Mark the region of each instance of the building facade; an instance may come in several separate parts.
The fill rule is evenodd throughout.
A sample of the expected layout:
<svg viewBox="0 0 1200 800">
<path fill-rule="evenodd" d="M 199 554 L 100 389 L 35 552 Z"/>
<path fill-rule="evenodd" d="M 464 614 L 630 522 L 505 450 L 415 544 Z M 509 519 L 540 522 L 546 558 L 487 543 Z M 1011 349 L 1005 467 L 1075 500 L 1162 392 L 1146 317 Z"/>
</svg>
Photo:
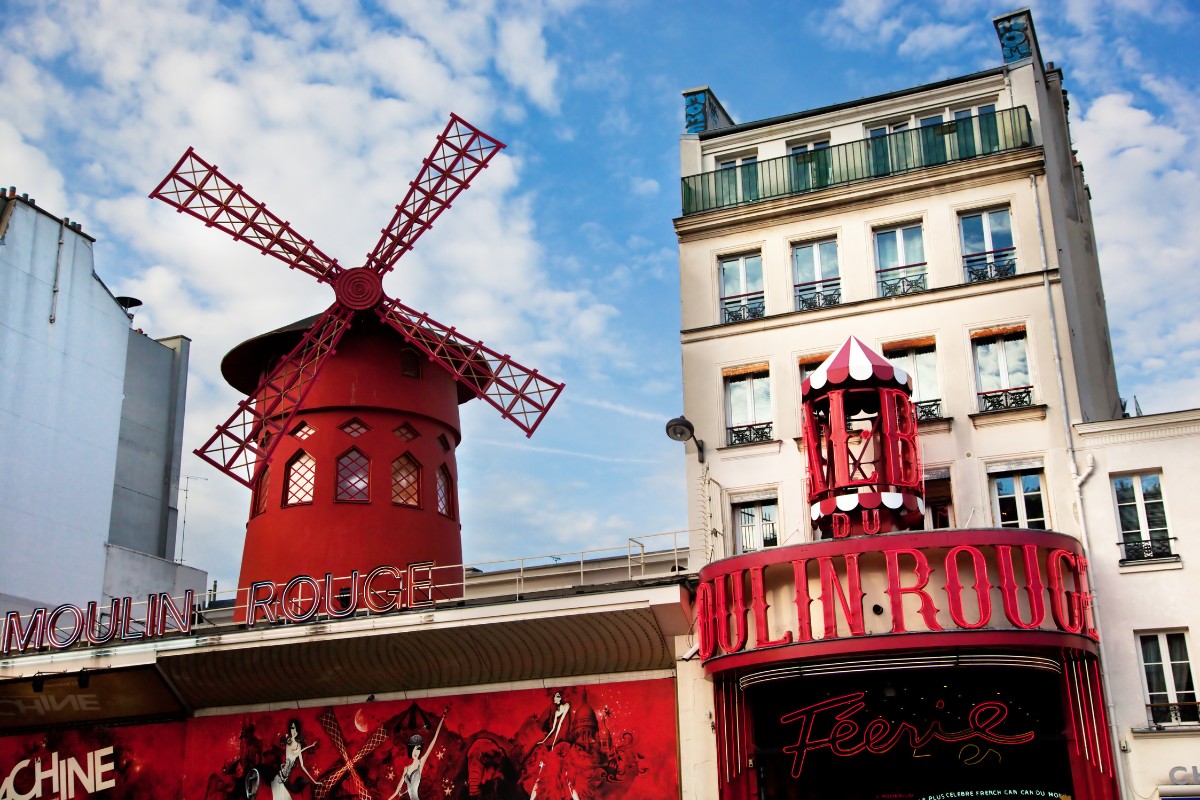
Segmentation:
<svg viewBox="0 0 1200 800">
<path fill-rule="evenodd" d="M 181 335 L 156 341 L 131 328 L 129 314 L 94 272 L 93 241 L 76 223 L 52 216 L 27 197 L 7 189 L 0 198 L 0 370 L 0 440 L 5 441 L 0 463 L 5 479 L 0 487 L 0 530 L 8 554 L 0 566 L 0 607 L 25 611 L 48 603 L 203 588 L 206 573 L 175 563 L 176 518 L 189 340 Z"/>
<path fill-rule="evenodd" d="M 1127 419 L 1118 394 L 1086 183 L 1072 150 L 1062 70 L 1043 63 L 1028 10 L 995 18 L 1002 65 L 984 72 L 827 107 L 736 125 L 707 86 L 685 92 L 686 132 L 681 141 L 682 215 L 674 221 L 680 248 L 684 412 L 695 432 L 688 445 L 689 527 L 708 533 L 693 544 L 692 560 L 713 594 L 707 671 L 716 683 L 720 797 L 822 797 L 811 770 L 840 781 L 841 797 L 922 797 L 944 792 L 1059 792 L 1083 797 L 1146 796 L 1191 782 L 1197 732 L 1187 633 L 1196 624 L 1182 567 L 1188 520 L 1165 516 L 1162 494 L 1171 473 L 1181 482 L 1198 443 L 1192 413 Z M 821 530 L 813 483 L 813 437 L 801 424 L 810 380 L 851 335 L 911 377 L 924 478 L 923 534 L 880 534 L 872 545 Z M 1028 762 L 1009 744 L 974 762 L 976 751 L 912 747 L 904 759 L 849 735 L 877 715 L 883 729 L 907 717 L 919 731 L 954 729 L 941 714 L 958 702 L 981 703 L 980 682 L 1012 713 L 1031 703 L 1057 720 L 1023 729 L 1050 750 L 1067 744 L 1057 766 Z M 833 689 L 867 692 L 841 732 L 847 744 L 805 742 L 817 711 L 768 725 L 767 716 L 821 703 Z M 1079 602 L 1084 618 L 1057 625 L 1062 641 L 1036 641 L 1059 613 L 1038 608 Z M 966 578 L 946 549 L 904 561 L 923 542 L 972 554 L 975 570 Z M 939 712 L 895 709 L 906 688 L 938 703 Z M 1043 547 L 1019 578 L 1005 548 Z M 873 429 L 846 419 L 848 437 L 866 443 Z M 1074 580 L 1034 573 L 1074 563 Z M 1052 584 L 1061 581 L 1079 600 L 1054 601 Z M 998 672 L 969 668 L 970 659 L 992 659 Z M 917 759 L 928 756 L 942 768 L 924 774 Z M 914 607 L 913 586 L 934 589 Z M 963 585 L 976 594 L 961 617 Z"/>
</svg>

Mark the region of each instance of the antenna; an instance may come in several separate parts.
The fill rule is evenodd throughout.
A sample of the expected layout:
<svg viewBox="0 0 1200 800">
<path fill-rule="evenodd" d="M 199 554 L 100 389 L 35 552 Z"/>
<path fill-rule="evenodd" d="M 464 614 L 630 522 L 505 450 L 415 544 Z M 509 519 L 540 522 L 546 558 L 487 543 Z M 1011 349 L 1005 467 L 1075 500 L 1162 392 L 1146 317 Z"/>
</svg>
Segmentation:
<svg viewBox="0 0 1200 800">
<path fill-rule="evenodd" d="M 179 555 L 178 562 L 183 563 L 184 559 L 183 555 L 186 538 L 186 530 L 188 499 L 188 495 L 190 490 L 190 480 L 199 480 L 206 481 L 209 479 L 201 476 L 187 475 L 185 477 L 183 491 L 184 499 L 181 529 Z"/>
</svg>

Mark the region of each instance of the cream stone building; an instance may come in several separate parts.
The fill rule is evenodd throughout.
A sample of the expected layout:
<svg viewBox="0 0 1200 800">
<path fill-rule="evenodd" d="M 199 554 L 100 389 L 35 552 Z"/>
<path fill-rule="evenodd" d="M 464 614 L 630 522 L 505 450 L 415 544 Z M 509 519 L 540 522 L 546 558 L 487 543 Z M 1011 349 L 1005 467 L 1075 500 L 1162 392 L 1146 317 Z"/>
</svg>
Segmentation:
<svg viewBox="0 0 1200 800">
<path fill-rule="evenodd" d="M 1200 625 L 1186 563 L 1193 524 L 1177 506 L 1200 453 L 1200 414 L 1194 411 L 1127 419 L 1118 393 L 1086 179 L 1072 148 L 1062 69 L 1043 63 L 1029 13 L 1021 10 L 995 19 L 1003 65 L 982 72 L 855 101 L 737 125 L 707 86 L 685 92 L 687 133 L 681 138 L 682 214 L 675 221 L 680 253 L 684 415 L 695 431 L 680 429 L 676 438 L 688 438 L 689 529 L 709 532 L 693 538 L 692 564 L 699 566 L 772 548 L 814 542 L 801 427 L 801 381 L 852 334 L 911 374 L 924 462 L 926 529 L 1012 528 L 1059 531 L 1078 539 L 1090 567 L 1092 610 L 1100 626 L 1112 765 L 1121 797 L 1199 796 L 1200 739 L 1188 631 Z"/>
</svg>

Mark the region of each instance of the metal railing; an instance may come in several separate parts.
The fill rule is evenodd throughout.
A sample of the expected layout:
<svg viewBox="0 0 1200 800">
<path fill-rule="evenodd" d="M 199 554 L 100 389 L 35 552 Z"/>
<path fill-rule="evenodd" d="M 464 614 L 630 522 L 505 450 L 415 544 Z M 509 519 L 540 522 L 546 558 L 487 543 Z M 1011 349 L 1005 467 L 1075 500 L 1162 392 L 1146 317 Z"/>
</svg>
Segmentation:
<svg viewBox="0 0 1200 800">
<path fill-rule="evenodd" d="M 760 291 L 722 298 L 722 306 L 721 323 L 726 324 L 761 318 L 765 316 L 765 293 Z"/>
<path fill-rule="evenodd" d="M 767 422 L 756 424 L 737 426 L 727 428 L 727 444 L 731 446 L 742 445 L 768 441 L 772 441 L 773 423 Z"/>
<path fill-rule="evenodd" d="M 1152 727 L 1161 727 L 1167 725 L 1174 725 L 1192 723 L 1200 723 L 1200 702 L 1192 701 L 1170 703 L 1152 703 L 1146 704 L 1148 725 Z"/>
<path fill-rule="evenodd" d="M 1172 551 L 1171 538 L 1152 538 L 1147 540 L 1123 541 L 1118 543 L 1122 548 L 1123 552 L 1122 561 L 1140 561 L 1174 556 Z"/>
<path fill-rule="evenodd" d="M 840 185 L 923 169 L 984 155 L 1028 147 L 1033 144 L 1032 128 L 1028 111 L 1024 106 L 996 112 L 789 155 L 685 177 L 681 180 L 683 214 L 687 215 L 775 198 L 802 194 Z"/>
<path fill-rule="evenodd" d="M 1016 261 L 1015 246 L 996 250 L 964 255 L 963 260 L 966 283 L 974 283 L 995 280 L 1011 277 L 1016 274 L 1017 265 Z"/>
<path fill-rule="evenodd" d="M 794 285 L 795 311 L 809 311 L 838 305 L 841 301 L 841 283 L 839 279 L 808 282 Z"/>
<path fill-rule="evenodd" d="M 988 412 L 1027 407 L 1032 405 L 1032 386 L 1024 386 L 983 392 L 978 393 L 980 412 Z"/>
<path fill-rule="evenodd" d="M 918 401 L 914 402 L 918 422 L 925 421 L 939 420 L 943 418 L 942 415 L 941 402 L 940 398 L 930 400 Z"/>
<path fill-rule="evenodd" d="M 881 298 L 902 296 L 926 291 L 928 289 L 926 267 L 926 262 L 877 270 L 878 293 Z"/>
</svg>

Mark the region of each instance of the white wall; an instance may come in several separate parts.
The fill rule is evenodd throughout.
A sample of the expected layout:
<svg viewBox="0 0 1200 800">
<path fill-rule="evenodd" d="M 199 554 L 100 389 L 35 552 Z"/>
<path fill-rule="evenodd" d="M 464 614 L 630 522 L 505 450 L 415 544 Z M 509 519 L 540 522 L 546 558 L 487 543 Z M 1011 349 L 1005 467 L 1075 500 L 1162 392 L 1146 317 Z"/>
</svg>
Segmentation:
<svg viewBox="0 0 1200 800">
<path fill-rule="evenodd" d="M 0 247 L 0 443 L 0 538 L 5 550 L 0 562 L 0 583 L 6 594 L 53 603 L 98 599 L 101 592 L 116 459 L 129 320 L 93 272 L 92 240 L 25 202 L 10 200 L 15 205 Z M 60 261 L 55 319 L 50 321 L 54 293 L 56 261 Z M 64 241 L 59 260 L 60 230 Z"/>
</svg>

